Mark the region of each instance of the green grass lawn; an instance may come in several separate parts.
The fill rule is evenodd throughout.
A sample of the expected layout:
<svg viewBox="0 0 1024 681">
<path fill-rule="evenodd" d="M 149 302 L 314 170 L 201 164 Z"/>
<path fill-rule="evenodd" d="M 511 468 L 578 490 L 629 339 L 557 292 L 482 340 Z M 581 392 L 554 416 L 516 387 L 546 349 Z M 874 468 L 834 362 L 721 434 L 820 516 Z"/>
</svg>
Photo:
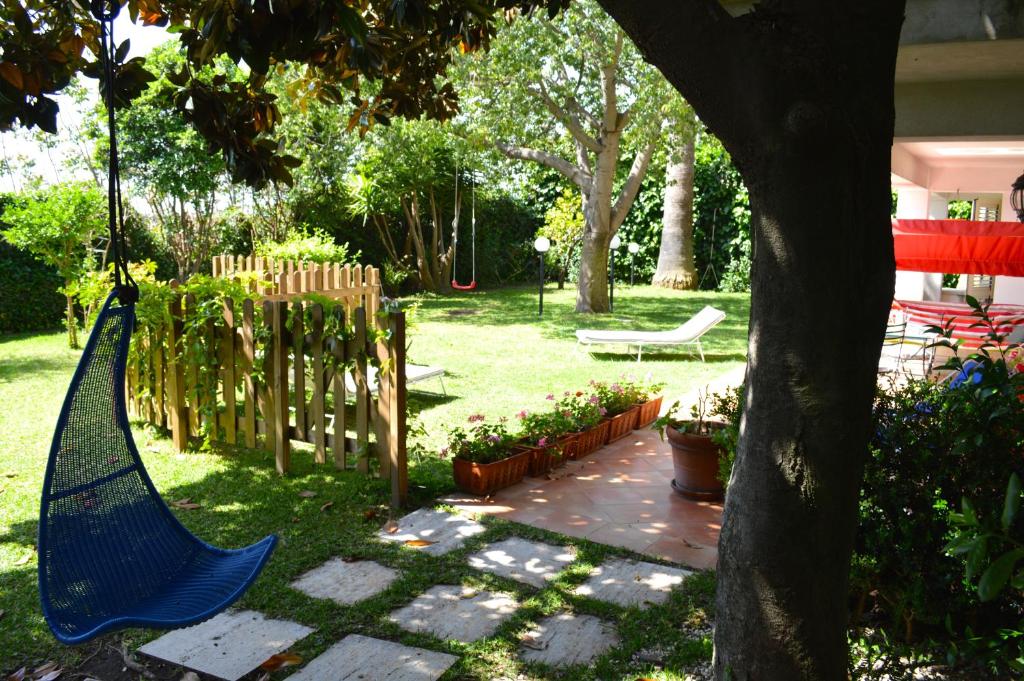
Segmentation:
<svg viewBox="0 0 1024 681">
<path fill-rule="evenodd" d="M 518 638 L 531 621 L 564 607 L 603 616 L 617 624 L 624 642 L 595 665 L 558 674 L 560 678 L 602 679 L 681 678 L 678 674 L 658 673 L 650 662 L 633 661 L 640 649 L 660 646 L 665 669 L 678 669 L 710 655 L 710 639 L 702 627 L 709 614 L 714 579 L 708 574 L 692 580 L 667 604 L 639 613 L 571 595 L 568 590 L 605 556 L 631 553 L 502 521 L 485 519 L 489 530 L 461 550 L 437 559 L 404 547 L 378 544 L 372 537 L 387 518 L 385 482 L 313 465 L 310 457 L 297 452 L 289 477 L 275 475 L 272 454 L 239 448 L 177 454 L 165 435 L 136 423 L 135 438 L 156 486 L 167 499 L 191 498 L 201 509 L 175 512 L 189 528 L 214 545 L 239 546 L 276 532 L 282 541 L 261 578 L 239 604 L 275 616 L 293 618 L 318 629 L 295 648 L 307 661 L 350 632 L 381 637 L 460 655 L 460 662 L 444 677 L 481 679 L 522 674 L 527 678 L 552 678 L 551 670 L 520 665 L 515 656 Z M 522 289 L 423 298 L 417 326 L 411 331 L 410 360 L 446 367 L 448 396 L 413 392 L 410 402 L 420 410 L 425 432 L 419 437 L 429 451 L 443 441 L 444 425 L 461 422 L 473 412 L 509 417 L 522 408 L 543 407 L 545 394 L 583 387 L 590 378 L 613 379 L 625 374 L 651 375 L 666 382 L 668 396 L 686 392 L 741 364 L 746 348 L 747 296 L 669 292 L 639 287 L 618 291 L 614 316 L 574 316 L 572 291 L 547 291 L 544 320 L 536 319 L 536 292 Z M 62 333 L 0 339 L 0 675 L 50 658 L 72 664 L 96 651 L 95 645 L 67 649 L 53 641 L 39 613 L 34 552 L 39 490 L 53 426 L 79 353 L 66 350 Z M 494 637 L 470 646 L 406 633 L 389 622 L 386 614 L 437 582 L 493 587 L 515 594 L 525 605 Z M 707 336 L 705 364 L 689 354 L 653 356 L 638 365 L 627 356 L 575 353 L 572 331 L 579 326 L 665 328 L 678 325 L 707 303 L 727 311 L 728 319 Z M 464 557 L 482 543 L 512 534 L 571 543 L 580 549 L 579 559 L 559 580 L 542 591 L 470 570 Z M 336 555 L 373 559 L 401 570 L 403 576 L 385 593 L 349 608 L 311 599 L 286 586 L 298 575 Z M 413 505 L 423 505 L 450 486 L 447 463 L 430 458 L 412 466 Z M 120 635 L 132 648 L 157 634 L 133 629 Z M 298 494 L 307 489 L 316 493 L 311 499 Z M 294 667 L 274 674 L 283 678 Z M 450 314 L 471 309 L 475 314 Z"/>
</svg>

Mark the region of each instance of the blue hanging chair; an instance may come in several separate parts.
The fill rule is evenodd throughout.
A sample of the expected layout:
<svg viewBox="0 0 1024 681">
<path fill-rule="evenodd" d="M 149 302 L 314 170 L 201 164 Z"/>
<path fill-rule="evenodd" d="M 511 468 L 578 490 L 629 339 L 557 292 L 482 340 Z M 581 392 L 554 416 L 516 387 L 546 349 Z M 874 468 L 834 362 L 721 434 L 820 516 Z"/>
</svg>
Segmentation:
<svg viewBox="0 0 1024 681">
<path fill-rule="evenodd" d="M 173 515 L 156 490 L 141 461 L 130 431 L 125 402 L 125 371 L 130 338 L 135 322 L 134 304 L 116 304 L 116 293 L 111 294 L 99 315 L 71 383 L 55 431 L 44 480 L 38 538 L 38 576 L 43 615 L 57 639 L 66 644 L 82 643 L 111 630 L 130 627 L 179 628 L 211 618 L 239 598 L 257 577 L 276 544 L 274 535 L 244 549 L 226 550 L 211 546 L 194 537 Z"/>
</svg>

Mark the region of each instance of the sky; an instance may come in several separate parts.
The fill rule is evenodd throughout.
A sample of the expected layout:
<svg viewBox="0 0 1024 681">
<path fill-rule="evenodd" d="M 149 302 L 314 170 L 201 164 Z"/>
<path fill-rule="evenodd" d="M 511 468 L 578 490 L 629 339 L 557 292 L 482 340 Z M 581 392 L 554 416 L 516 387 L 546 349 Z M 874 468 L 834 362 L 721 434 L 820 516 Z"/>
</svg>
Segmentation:
<svg viewBox="0 0 1024 681">
<path fill-rule="evenodd" d="M 50 184 L 71 179 L 87 179 L 73 176 L 64 165 L 63 159 L 81 152 L 66 140 L 55 148 L 49 150 L 37 140 L 38 130 L 29 131 L 17 130 L 0 133 L 0 161 L 7 158 L 15 173 L 4 172 L 0 178 L 0 191 L 20 191 L 30 175 L 39 176 L 44 184 Z M 115 21 L 113 36 L 118 45 L 126 39 L 130 40 L 129 58 L 140 56 L 145 57 L 156 46 L 172 37 L 165 29 L 158 27 L 146 27 L 131 22 L 127 11 L 122 11 Z M 82 105 L 77 104 L 68 97 L 57 95 L 60 111 L 57 122 L 61 130 L 59 137 L 69 137 L 68 131 L 79 128 L 84 110 L 89 109 L 96 100 L 97 80 L 82 77 L 81 82 L 91 92 L 90 102 Z M 19 172 L 27 163 L 31 164 L 31 169 Z"/>
</svg>

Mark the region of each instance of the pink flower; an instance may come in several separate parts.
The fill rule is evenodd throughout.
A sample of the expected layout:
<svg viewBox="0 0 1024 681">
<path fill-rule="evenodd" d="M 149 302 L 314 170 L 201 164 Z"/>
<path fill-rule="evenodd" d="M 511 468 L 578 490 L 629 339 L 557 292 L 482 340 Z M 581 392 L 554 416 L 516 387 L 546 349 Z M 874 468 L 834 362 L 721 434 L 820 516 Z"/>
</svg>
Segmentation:
<svg viewBox="0 0 1024 681">
<path fill-rule="evenodd" d="M 522 420 L 526 418 L 528 414 L 527 410 L 524 409 L 517 413 L 516 417 Z"/>
<path fill-rule="evenodd" d="M 614 392 L 618 393 L 622 393 L 623 391 L 622 387 L 617 383 L 616 383 L 611 386 L 611 390 Z"/>
<path fill-rule="evenodd" d="M 547 446 L 548 441 L 548 437 L 542 437 L 537 443 L 539 447 L 543 447 Z"/>
<path fill-rule="evenodd" d="M 468 421 L 472 423 L 477 422 L 483 421 L 486 417 L 482 414 L 473 414 L 468 417 Z"/>
<path fill-rule="evenodd" d="M 564 394 L 565 397 L 569 397 L 570 396 L 570 392 L 569 391 L 565 391 Z"/>
<path fill-rule="evenodd" d="M 607 413 L 607 409 L 603 407 L 599 407 L 598 411 L 601 416 L 605 416 Z"/>
<path fill-rule="evenodd" d="M 443 447 L 440 451 L 440 456 L 441 458 L 445 458 L 448 456 L 449 452 L 449 448 L 447 447 Z"/>
<path fill-rule="evenodd" d="M 549 393 L 546 397 L 546 400 L 555 400 L 555 397 L 553 393 Z"/>
<path fill-rule="evenodd" d="M 588 400 L 590 404 L 598 404 L 600 401 L 599 397 L 596 395 L 592 395 Z"/>
<path fill-rule="evenodd" d="M 501 437 L 496 434 L 492 434 L 486 437 L 489 442 L 496 443 L 501 441 Z"/>
</svg>

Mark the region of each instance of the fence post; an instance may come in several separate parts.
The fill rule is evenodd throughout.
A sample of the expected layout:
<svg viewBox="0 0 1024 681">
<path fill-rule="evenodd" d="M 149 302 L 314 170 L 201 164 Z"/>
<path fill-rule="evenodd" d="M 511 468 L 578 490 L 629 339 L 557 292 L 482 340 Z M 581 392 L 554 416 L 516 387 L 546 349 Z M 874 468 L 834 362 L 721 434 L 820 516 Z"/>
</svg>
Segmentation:
<svg viewBox="0 0 1024 681">
<path fill-rule="evenodd" d="M 334 355 L 333 363 L 335 367 L 332 389 L 333 399 L 333 426 L 334 438 L 332 442 L 332 453 L 336 468 L 343 469 L 347 467 L 346 453 L 347 431 L 345 411 L 346 401 L 346 390 L 345 375 L 348 355 L 348 348 L 342 336 L 346 321 L 344 309 L 339 305 L 334 305 L 331 314 L 338 320 L 339 336 L 333 339 Z"/>
<path fill-rule="evenodd" d="M 250 448 L 256 448 L 256 399 L 255 382 L 253 377 L 255 352 L 254 343 L 254 301 L 246 298 L 243 302 L 242 348 L 245 432 L 245 445 Z"/>
<path fill-rule="evenodd" d="M 323 344 L 324 312 L 321 304 L 316 304 L 311 307 L 311 340 L 313 384 L 311 405 L 312 415 L 312 427 L 314 431 L 314 459 L 317 464 L 326 463 L 325 404 L 324 396 L 326 388 L 323 356 L 324 350 Z"/>
<path fill-rule="evenodd" d="M 223 397 L 225 408 L 222 424 L 224 428 L 225 441 L 230 444 L 236 444 L 236 432 L 237 418 L 235 398 L 236 392 L 236 366 L 235 359 L 236 327 L 233 300 L 227 297 L 223 305 L 224 328 L 221 347 L 221 367 L 222 371 Z"/>
<path fill-rule="evenodd" d="M 170 303 L 170 322 L 167 329 L 167 367 L 166 371 L 168 386 L 168 420 L 174 446 L 180 452 L 187 448 L 189 435 L 188 418 L 185 402 L 184 369 L 179 359 L 181 351 L 183 329 L 181 296 L 176 294 Z"/>
<path fill-rule="evenodd" d="M 295 435 L 298 440 L 307 440 L 307 425 L 305 379 L 305 366 L 304 343 L 305 339 L 304 320 L 304 304 L 297 299 L 293 304 L 291 337 L 294 359 L 295 427 Z"/>
<path fill-rule="evenodd" d="M 369 473 L 369 395 L 367 357 L 367 324 L 365 308 L 356 307 L 355 314 L 354 352 L 349 354 L 355 358 L 355 364 L 353 375 L 356 392 L 356 436 L 358 449 L 357 455 L 357 470 L 363 473 Z"/>
<path fill-rule="evenodd" d="M 271 302 L 273 331 L 272 362 L 273 370 L 271 384 L 271 417 L 274 422 L 273 436 L 276 467 L 279 474 L 287 473 L 290 466 L 288 363 L 287 322 L 287 302 Z"/>
<path fill-rule="evenodd" d="M 408 496 L 407 427 L 406 417 L 407 411 L 405 314 L 401 311 L 389 314 L 388 322 L 390 333 L 389 345 L 390 355 L 390 370 L 388 374 L 389 412 L 388 457 L 390 461 L 391 496 L 391 507 L 397 508 L 405 505 Z M 383 379 L 380 379 L 380 391 L 384 392 Z"/>
</svg>

